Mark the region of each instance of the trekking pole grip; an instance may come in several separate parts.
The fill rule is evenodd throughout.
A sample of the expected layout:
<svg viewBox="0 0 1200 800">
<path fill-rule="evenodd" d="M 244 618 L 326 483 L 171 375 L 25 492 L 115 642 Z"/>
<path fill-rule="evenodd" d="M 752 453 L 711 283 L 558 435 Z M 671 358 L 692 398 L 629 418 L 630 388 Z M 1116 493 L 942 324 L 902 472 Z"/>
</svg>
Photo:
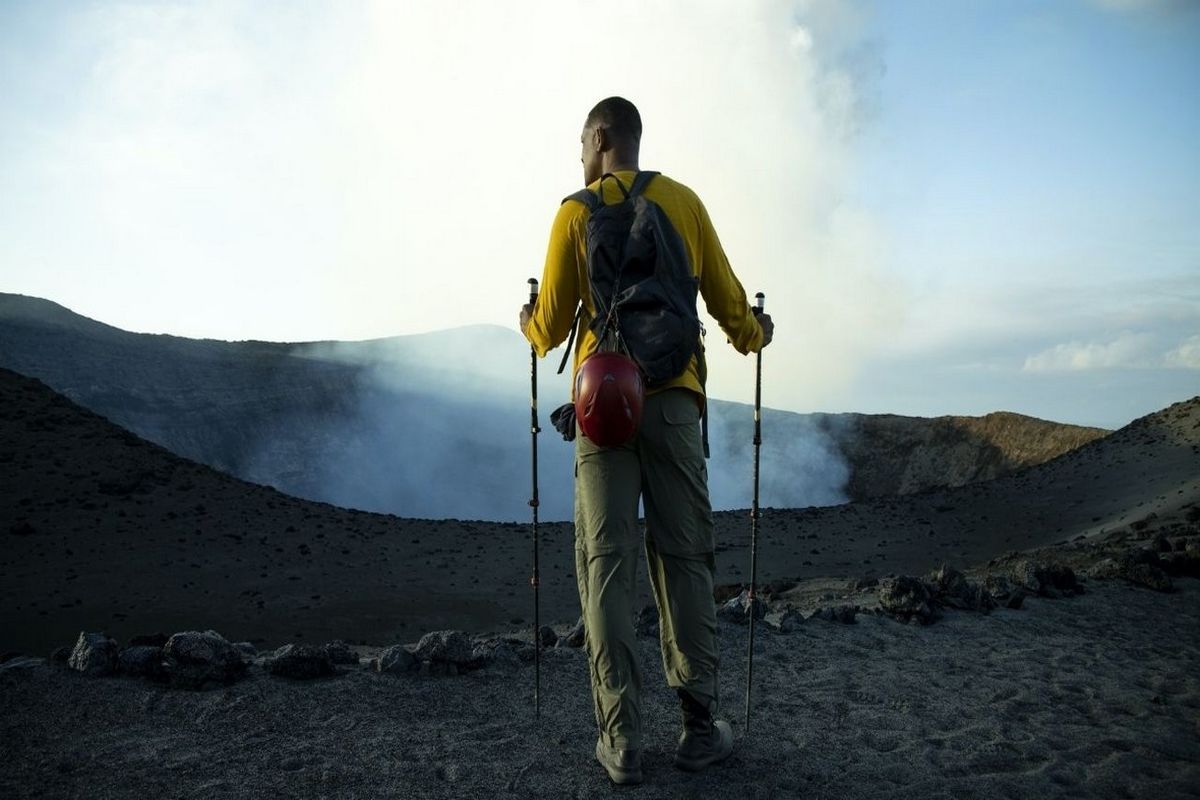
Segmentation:
<svg viewBox="0 0 1200 800">
<path fill-rule="evenodd" d="M 538 282 L 535 278 L 530 278 L 527 282 L 529 286 L 529 304 L 535 304 L 538 296 L 539 287 Z"/>
<path fill-rule="evenodd" d="M 751 309 L 756 317 L 763 314 L 765 297 L 764 293 L 758 292 L 755 296 L 756 303 Z"/>
</svg>

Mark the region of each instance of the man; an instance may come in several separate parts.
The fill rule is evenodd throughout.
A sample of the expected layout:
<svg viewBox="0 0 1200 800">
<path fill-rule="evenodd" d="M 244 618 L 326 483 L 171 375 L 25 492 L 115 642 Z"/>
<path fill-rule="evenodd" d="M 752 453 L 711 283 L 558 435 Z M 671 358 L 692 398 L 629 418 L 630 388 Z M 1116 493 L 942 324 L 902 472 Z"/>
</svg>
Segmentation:
<svg viewBox="0 0 1200 800">
<path fill-rule="evenodd" d="M 713 591 L 715 544 L 699 419 L 705 402 L 701 365 L 695 356 L 681 375 L 647 393 L 639 430 L 628 444 L 601 448 L 576 429 L 575 490 L 576 573 L 584 620 L 595 711 L 599 734 L 595 755 L 615 783 L 641 782 L 642 728 L 639 697 L 641 681 L 633 623 L 638 552 L 644 547 L 659 615 L 662 656 L 668 684 L 677 690 L 683 709 L 684 729 L 676 750 L 675 765 L 698 771 L 732 753 L 732 732 L 728 722 L 713 719 L 718 707 L 718 652 Z M 645 187 L 644 196 L 661 207 L 682 238 L 705 305 L 740 353 L 756 352 L 771 341 L 774 326 L 768 314 L 755 317 L 723 251 L 704 206 L 690 188 L 659 174 Z M 578 302 L 583 306 L 574 361 L 575 371 L 599 344 L 588 324 L 597 312 L 588 281 L 586 229 L 589 209 L 574 199 L 561 205 L 553 224 L 537 305 L 523 307 L 520 327 L 540 357 L 568 337 Z M 642 120 L 632 102 L 612 96 L 598 103 L 587 116 L 581 138 L 584 183 L 608 204 L 622 200 L 621 189 L 608 172 L 628 189 L 637 173 Z M 646 528 L 644 538 L 636 523 L 639 497 L 645 506 Z"/>
</svg>

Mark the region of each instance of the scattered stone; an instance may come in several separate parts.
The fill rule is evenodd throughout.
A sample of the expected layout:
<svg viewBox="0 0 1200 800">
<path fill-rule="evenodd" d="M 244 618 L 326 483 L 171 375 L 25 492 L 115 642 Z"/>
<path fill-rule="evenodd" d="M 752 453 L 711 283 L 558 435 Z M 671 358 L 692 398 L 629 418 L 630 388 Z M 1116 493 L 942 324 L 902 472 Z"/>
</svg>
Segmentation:
<svg viewBox="0 0 1200 800">
<path fill-rule="evenodd" d="M 22 520 L 12 524 L 9 527 L 9 533 L 18 536 L 28 536 L 36 533 L 36 528 L 26 520 Z"/>
<path fill-rule="evenodd" d="M 234 646 L 242 656 L 245 661 L 249 664 L 254 663 L 258 656 L 258 652 L 256 647 L 250 642 L 245 641 L 234 643 Z"/>
<path fill-rule="evenodd" d="M 389 647 L 382 651 L 377 659 L 373 661 L 376 672 L 399 674 L 416 670 L 420 666 L 420 661 L 406 645 L 398 644 Z"/>
<path fill-rule="evenodd" d="M 269 674 L 296 679 L 310 679 L 332 675 L 336 673 L 334 665 L 326 649 L 314 645 L 289 643 L 277 649 L 264 660 L 263 667 Z"/>
<path fill-rule="evenodd" d="M 150 645 L 133 645 L 122 649 L 118 655 L 118 661 L 117 668 L 120 673 L 130 676 L 148 678 L 154 680 L 161 680 L 167 678 L 162 665 L 163 647 Z"/>
<path fill-rule="evenodd" d="M 113 674 L 117 669 L 118 643 L 103 632 L 91 633 L 81 632 L 68 661 L 69 667 L 90 676 L 99 676 Z"/>
<path fill-rule="evenodd" d="M 1044 564 L 1028 559 L 1022 559 L 1012 565 L 1010 576 L 1016 584 L 1030 593 L 1044 597 L 1055 598 L 1083 593 L 1083 587 L 1079 584 L 1071 567 L 1059 564 Z"/>
<path fill-rule="evenodd" d="M 1006 574 L 988 574 L 985 579 L 983 587 L 997 605 L 1010 609 L 1020 609 L 1027 592 L 1023 588 L 1015 585 Z"/>
<path fill-rule="evenodd" d="M 1133 547 L 1120 558 L 1105 558 L 1095 563 L 1088 572 L 1090 577 L 1104 579 L 1120 579 L 1158 591 L 1169 592 L 1174 588 L 1171 579 L 1158 563 L 1159 559 L 1156 552 Z M 1153 555 L 1153 562 L 1148 557 Z"/>
<path fill-rule="evenodd" d="M 333 664 L 341 664 L 350 665 L 358 663 L 358 657 L 347 642 L 339 639 L 325 644 L 324 649 Z"/>
<path fill-rule="evenodd" d="M 933 606 L 933 594 L 929 587 L 920 579 L 910 576 L 886 577 L 880 583 L 879 596 L 880 606 L 884 612 L 903 622 L 927 625 L 935 619 L 936 612 Z"/>
<path fill-rule="evenodd" d="M 52 651 L 49 657 L 49 664 L 52 666 L 60 666 L 65 667 L 69 666 L 69 661 L 72 650 L 66 646 L 59 646 Z"/>
<path fill-rule="evenodd" d="M 983 587 L 966 579 L 964 574 L 944 564 L 937 570 L 930 574 L 928 585 L 933 589 L 935 601 L 944 606 L 964 610 L 976 611 L 987 613 L 996 606 L 996 602 L 988 591 Z"/>
<path fill-rule="evenodd" d="M 719 619 L 739 624 L 748 624 L 752 613 L 755 620 L 761 620 L 766 616 L 767 606 L 760 598 L 755 597 L 751 603 L 748 588 L 735 597 L 729 599 L 718 608 L 717 615 Z"/>
<path fill-rule="evenodd" d="M 859 609 L 856 605 L 842 604 L 844 605 L 829 606 L 816 609 L 807 619 L 817 619 L 845 624 L 854 624 Z"/>
<path fill-rule="evenodd" d="M 539 637 L 540 643 L 543 648 L 550 648 L 556 646 L 558 641 L 558 636 L 551 626 L 542 625 L 539 630 Z"/>
<path fill-rule="evenodd" d="M 192 631 L 178 632 L 170 636 L 163 649 L 163 665 L 172 687 L 202 689 L 213 684 L 230 684 L 246 674 L 247 666 L 239 650 L 217 632 L 208 630 L 203 632 Z"/>
<path fill-rule="evenodd" d="M 519 650 L 525 643 L 520 640 L 501 637 L 491 637 L 475 645 L 472 654 L 472 659 L 482 667 L 493 668 L 509 671 L 518 668 L 521 662 Z"/>
<path fill-rule="evenodd" d="M 421 661 L 439 665 L 452 664 L 466 666 L 472 664 L 473 643 L 469 635 L 462 631 L 452 630 L 445 630 L 426 633 L 417 644 L 412 653 Z"/>
<path fill-rule="evenodd" d="M 560 641 L 560 646 L 564 644 L 568 647 L 579 648 L 585 646 L 585 636 L 586 632 L 583 618 L 581 616 L 571 631 L 566 634 Z"/>
<path fill-rule="evenodd" d="M 771 612 L 764 616 L 764 621 L 771 627 L 781 633 L 791 633 L 798 629 L 805 621 L 804 615 L 792 607 L 787 607 L 781 611 Z"/>
</svg>

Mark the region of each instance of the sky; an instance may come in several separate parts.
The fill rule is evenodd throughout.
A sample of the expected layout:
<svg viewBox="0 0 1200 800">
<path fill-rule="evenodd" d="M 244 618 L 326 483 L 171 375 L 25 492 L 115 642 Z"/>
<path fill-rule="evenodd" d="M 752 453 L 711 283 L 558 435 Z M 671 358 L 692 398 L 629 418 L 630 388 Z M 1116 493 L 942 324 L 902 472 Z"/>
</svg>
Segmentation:
<svg viewBox="0 0 1200 800">
<path fill-rule="evenodd" d="M 40 296 L 125 330 L 236 340 L 357 340 L 492 323 L 514 329 L 529 277 L 540 277 L 551 220 L 560 200 L 580 186 L 579 132 L 589 107 L 614 93 L 635 101 L 644 119 L 641 163 L 691 185 L 707 206 L 732 265 L 748 292 L 764 291 L 777 339 L 764 353 L 764 405 L 790 410 L 941 415 L 1009 410 L 1062 421 L 1114 427 L 1200 391 L 1200 3 L 1183 0 L 1015 0 L 888 3 L 682 0 L 583 2 L 0 2 L 0 291 Z M 752 401 L 754 360 L 735 354 L 709 319 L 710 393 L 725 400 Z"/>
</svg>

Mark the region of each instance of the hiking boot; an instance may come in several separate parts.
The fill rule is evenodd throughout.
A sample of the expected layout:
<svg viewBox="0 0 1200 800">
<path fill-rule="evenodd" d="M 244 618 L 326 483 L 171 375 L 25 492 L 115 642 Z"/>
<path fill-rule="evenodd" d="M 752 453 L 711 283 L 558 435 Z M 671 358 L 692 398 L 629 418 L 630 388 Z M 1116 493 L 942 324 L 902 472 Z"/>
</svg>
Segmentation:
<svg viewBox="0 0 1200 800">
<path fill-rule="evenodd" d="M 683 731 L 678 744 L 674 761 L 676 767 L 689 771 L 699 771 L 728 757 L 733 751 L 733 736 L 731 726 L 725 720 L 714 720 L 707 707 L 697 701 L 684 690 L 677 690 L 683 706 Z"/>
<path fill-rule="evenodd" d="M 641 751 L 634 749 L 621 749 L 608 747 L 602 740 L 598 738 L 595 753 L 597 761 L 603 766 L 613 783 L 622 785 L 637 784 L 642 783 L 643 775 L 641 767 Z"/>
</svg>

